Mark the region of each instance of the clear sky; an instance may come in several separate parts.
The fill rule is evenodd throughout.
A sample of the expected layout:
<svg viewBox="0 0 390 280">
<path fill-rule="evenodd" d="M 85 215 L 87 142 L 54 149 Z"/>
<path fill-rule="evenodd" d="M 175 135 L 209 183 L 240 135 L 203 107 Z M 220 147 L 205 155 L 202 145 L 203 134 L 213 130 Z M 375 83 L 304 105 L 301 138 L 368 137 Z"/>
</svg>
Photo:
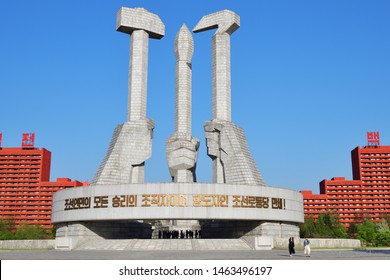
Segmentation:
<svg viewBox="0 0 390 280">
<path fill-rule="evenodd" d="M 116 12 L 121 6 L 142 7 L 160 16 L 166 27 L 164 39 L 149 41 L 149 60 L 147 116 L 155 121 L 152 158 L 146 162 L 146 182 L 169 182 L 170 178 L 165 153 L 165 141 L 174 131 L 175 72 L 174 39 L 183 22 L 191 30 L 204 15 L 225 9 L 234 10 L 241 18 L 241 26 L 231 37 L 232 109 L 232 121 L 244 129 L 251 153 L 268 185 L 298 190 L 307 189 L 318 193 L 318 181 L 341 176 L 352 179 L 350 151 L 357 146 L 366 146 L 366 131 L 380 131 L 382 145 L 390 145 L 390 0 L 338 0 L 316 1 L 312 0 L 172 1 L 153 0 L 137 1 L 113 0 L 107 1 L 17 0 L 0 2 L 0 131 L 3 135 L 3 147 L 20 147 L 22 132 L 35 132 L 35 145 L 52 151 L 52 180 L 60 176 L 83 181 L 91 180 L 104 156 L 116 125 L 126 121 L 129 53 L 130 36 L 115 31 Z M 192 62 L 193 70 L 193 136 L 201 139 L 197 169 L 197 177 L 200 182 L 211 182 L 211 161 L 206 154 L 203 123 L 211 118 L 211 38 L 215 31 L 194 34 L 195 50 Z"/>
</svg>

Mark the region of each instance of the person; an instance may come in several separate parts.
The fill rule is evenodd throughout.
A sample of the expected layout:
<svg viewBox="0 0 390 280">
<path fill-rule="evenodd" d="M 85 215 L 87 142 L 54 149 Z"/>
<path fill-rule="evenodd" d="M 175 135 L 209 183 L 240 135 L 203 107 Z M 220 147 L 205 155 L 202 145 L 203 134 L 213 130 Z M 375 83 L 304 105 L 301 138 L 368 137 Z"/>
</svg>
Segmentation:
<svg viewBox="0 0 390 280">
<path fill-rule="evenodd" d="M 294 243 L 294 239 L 295 238 L 291 237 L 290 236 L 288 244 L 289 254 L 291 258 L 293 253 L 294 255 L 295 253 L 295 248 L 294 250 L 295 245 Z"/>
<path fill-rule="evenodd" d="M 307 239 L 305 239 L 304 242 L 304 254 L 306 257 L 310 257 L 310 250 L 311 252 L 310 245 L 310 241 Z"/>
</svg>

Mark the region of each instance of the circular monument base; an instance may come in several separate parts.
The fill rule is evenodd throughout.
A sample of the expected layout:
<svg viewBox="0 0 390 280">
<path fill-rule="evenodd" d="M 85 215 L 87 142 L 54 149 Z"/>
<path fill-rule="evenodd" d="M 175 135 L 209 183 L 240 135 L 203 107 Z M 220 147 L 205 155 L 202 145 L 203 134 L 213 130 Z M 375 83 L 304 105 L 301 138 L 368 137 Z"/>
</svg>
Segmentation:
<svg viewBox="0 0 390 280">
<path fill-rule="evenodd" d="M 197 183 L 145 183 L 143 184 L 104 185 L 97 185 L 68 189 L 55 193 L 53 200 L 53 210 L 52 221 L 57 227 L 56 239 L 63 241 L 65 247 L 72 243 L 70 247 L 86 238 L 121 239 L 159 238 L 157 231 L 167 226 L 169 230 L 173 229 L 186 230 L 201 230 L 201 238 L 239 238 L 247 236 L 273 236 L 278 237 L 299 236 L 298 224 L 303 222 L 303 202 L 302 195 L 298 192 L 281 188 L 240 185 Z"/>
</svg>

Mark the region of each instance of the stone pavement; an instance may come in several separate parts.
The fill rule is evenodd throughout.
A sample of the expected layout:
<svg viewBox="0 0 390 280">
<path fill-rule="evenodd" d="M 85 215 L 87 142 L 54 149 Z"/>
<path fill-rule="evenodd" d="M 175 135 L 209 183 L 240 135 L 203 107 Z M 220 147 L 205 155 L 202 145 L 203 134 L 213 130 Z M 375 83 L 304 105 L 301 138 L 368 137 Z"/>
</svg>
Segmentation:
<svg viewBox="0 0 390 280">
<path fill-rule="evenodd" d="M 0 260 L 294 260 L 390 260 L 390 248 L 378 249 L 333 249 L 329 250 L 319 249 L 312 249 L 312 253 L 310 258 L 304 256 L 302 250 L 297 249 L 294 256 L 290 257 L 287 249 L 261 250 L 253 250 L 244 240 L 238 239 L 134 239 L 130 240 L 90 240 L 75 249 L 70 251 L 49 249 L 39 250 L 30 249 L 20 250 L 8 250 L 4 249 L 0 250 Z"/>
<path fill-rule="evenodd" d="M 77 247 L 76 250 L 133 250 L 142 251 L 146 250 L 150 251 L 173 250 L 253 250 L 243 239 L 124 239 L 122 240 L 91 240 Z"/>
<path fill-rule="evenodd" d="M 313 250 L 310 258 L 304 256 L 302 251 L 298 251 L 293 257 L 289 257 L 287 250 L 273 250 L 267 251 L 245 250 L 162 250 L 158 251 L 146 250 L 141 251 L 129 250 L 79 250 L 69 251 L 47 250 L 0 250 L 0 259 L 3 260 L 289 260 L 293 261 L 330 260 L 390 260 L 390 249 L 383 249 L 379 250 Z"/>
</svg>

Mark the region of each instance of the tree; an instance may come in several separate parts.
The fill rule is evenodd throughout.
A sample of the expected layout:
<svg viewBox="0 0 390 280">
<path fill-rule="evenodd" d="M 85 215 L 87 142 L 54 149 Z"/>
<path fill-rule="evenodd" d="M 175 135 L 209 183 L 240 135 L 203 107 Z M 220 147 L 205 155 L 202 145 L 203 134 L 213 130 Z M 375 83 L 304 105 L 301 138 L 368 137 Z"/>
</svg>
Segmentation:
<svg viewBox="0 0 390 280">
<path fill-rule="evenodd" d="M 38 225 L 22 225 L 17 228 L 13 219 L 5 219 L 0 221 L 0 240 L 10 240 L 25 239 L 23 240 L 30 239 L 51 239 L 55 237 L 55 228 L 51 229 L 45 229 Z"/>
<path fill-rule="evenodd" d="M 311 238 L 315 237 L 316 233 L 316 228 L 313 216 L 311 214 L 310 216 L 305 218 L 304 221 L 304 223 L 300 225 L 300 237 L 303 238 Z"/>
<path fill-rule="evenodd" d="M 340 223 L 337 212 L 332 212 L 328 211 L 328 212 L 320 214 L 316 222 L 315 223 L 312 216 L 305 218 L 304 224 L 300 225 L 300 234 L 301 238 L 311 238 L 315 237 L 326 238 L 347 238 L 348 235 L 344 226 Z"/>
<path fill-rule="evenodd" d="M 354 222 L 350 223 L 348 228 L 347 231 L 348 235 L 353 238 L 355 238 L 358 233 L 358 223 Z"/>
<path fill-rule="evenodd" d="M 386 246 L 386 247 L 390 246 L 390 231 L 386 231 L 384 232 L 378 232 L 376 239 L 377 239 L 377 246 Z"/>
<path fill-rule="evenodd" d="M 9 219 L 0 220 L 0 240 L 6 240 L 13 239 L 13 232 L 15 229 L 15 224 L 14 219 L 11 218 Z"/>
<path fill-rule="evenodd" d="M 30 239 L 28 240 L 35 239 L 47 239 L 48 235 L 45 229 L 41 228 L 41 226 L 37 225 L 22 225 L 21 227 L 16 229 L 15 234 L 15 239 L 17 239 L 21 240 L 21 239 L 25 240 Z"/>
<path fill-rule="evenodd" d="M 388 226 L 390 223 L 390 214 L 384 214 L 382 218 L 382 221 L 385 221 L 387 224 Z"/>
<path fill-rule="evenodd" d="M 377 224 L 377 233 L 378 231 L 377 238 L 376 237 L 378 246 L 390 246 L 390 229 L 388 221 L 385 219 L 383 219 L 382 222 Z"/>
<path fill-rule="evenodd" d="M 370 220 L 367 219 L 362 223 L 358 225 L 358 239 L 359 239 L 367 246 L 377 246 L 377 238 L 378 232 L 377 234 L 376 224 Z"/>
<path fill-rule="evenodd" d="M 325 213 L 322 213 L 319 215 L 317 220 L 315 224 L 316 228 L 316 237 L 332 237 L 332 227 L 331 229 L 332 224 L 332 220 L 329 212 Z"/>
<path fill-rule="evenodd" d="M 340 238 L 345 238 L 348 236 L 346 232 L 346 228 L 340 223 L 339 218 L 337 212 L 332 212 L 328 211 L 328 212 L 320 214 L 315 224 L 316 228 L 317 236 L 319 237 Z"/>
</svg>

